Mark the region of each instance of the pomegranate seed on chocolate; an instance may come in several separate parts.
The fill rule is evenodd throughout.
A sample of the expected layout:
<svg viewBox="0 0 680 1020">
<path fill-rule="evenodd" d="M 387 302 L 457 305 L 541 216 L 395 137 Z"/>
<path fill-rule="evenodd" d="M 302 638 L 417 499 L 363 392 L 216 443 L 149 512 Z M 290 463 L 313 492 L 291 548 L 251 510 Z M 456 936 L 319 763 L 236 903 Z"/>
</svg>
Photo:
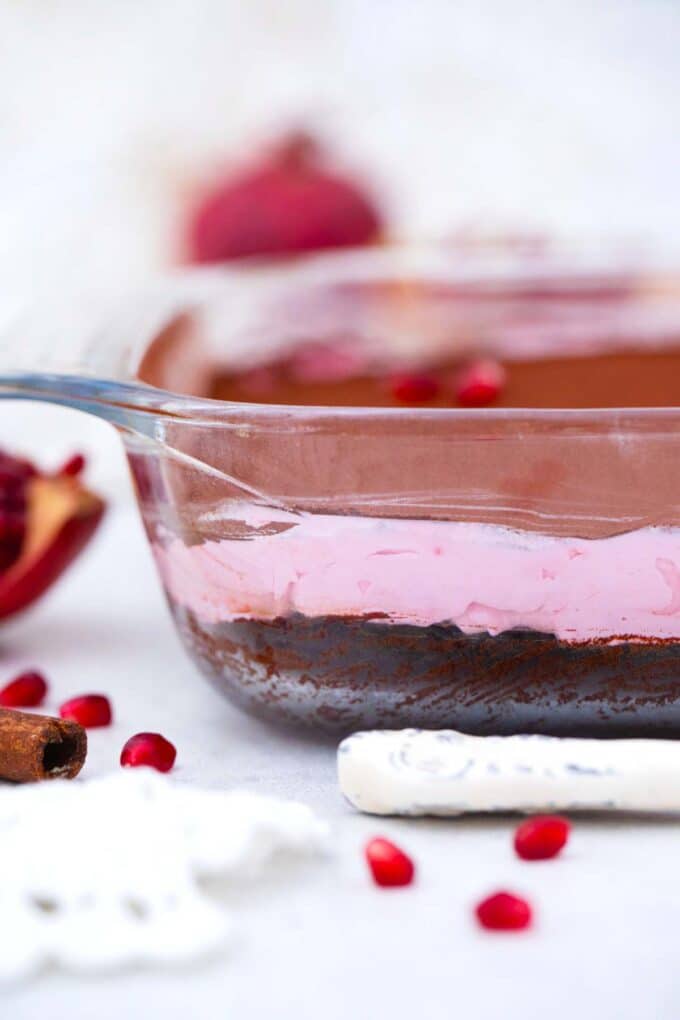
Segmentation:
<svg viewBox="0 0 680 1020">
<path fill-rule="evenodd" d="M 85 728 L 94 728 L 108 726 L 112 721 L 112 711 L 110 701 L 106 696 L 99 694 L 87 694 L 74 697 L 63 703 L 60 707 L 60 717 L 77 722 Z"/>
<path fill-rule="evenodd" d="M 399 375 L 391 381 L 391 392 L 396 401 L 407 404 L 418 404 L 430 402 L 437 396 L 440 390 L 440 383 L 436 377 L 424 374 Z"/>
<path fill-rule="evenodd" d="M 553 858 L 559 854 L 568 841 L 570 833 L 570 823 L 565 819 L 558 816 L 537 816 L 524 821 L 515 831 L 513 843 L 517 855 L 524 860 L 543 860 Z"/>
<path fill-rule="evenodd" d="M 394 843 L 382 837 L 376 837 L 369 841 L 365 848 L 365 857 L 376 885 L 384 887 L 399 887 L 411 884 L 414 878 L 415 868 L 412 859 Z"/>
<path fill-rule="evenodd" d="M 501 365 L 494 361 L 484 360 L 466 366 L 458 375 L 455 382 L 455 396 L 458 403 L 465 407 L 483 407 L 494 403 L 500 395 L 505 383 L 505 372 Z"/>
<path fill-rule="evenodd" d="M 528 928 L 532 922 L 532 910 L 530 905 L 526 900 L 506 891 L 500 891 L 486 898 L 476 905 L 475 911 L 479 924 L 487 930 L 500 931 L 520 931 Z"/>
<path fill-rule="evenodd" d="M 176 747 L 160 734 L 153 732 L 141 732 L 128 739 L 121 752 L 120 763 L 122 767 L 132 767 L 145 766 L 154 768 L 161 772 L 167 772 L 171 770 L 176 760 Z"/>
</svg>

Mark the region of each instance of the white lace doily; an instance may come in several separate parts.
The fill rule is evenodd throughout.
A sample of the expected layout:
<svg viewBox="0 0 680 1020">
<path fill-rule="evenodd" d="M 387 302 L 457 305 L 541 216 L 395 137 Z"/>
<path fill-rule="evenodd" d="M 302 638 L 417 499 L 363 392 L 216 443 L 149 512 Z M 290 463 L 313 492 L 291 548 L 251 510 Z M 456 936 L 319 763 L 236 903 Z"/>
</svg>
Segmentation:
<svg viewBox="0 0 680 1020">
<path fill-rule="evenodd" d="M 0 979 L 22 977 L 51 962 L 76 970 L 99 969 L 136 962 L 164 962 L 192 959 L 215 949 L 228 938 L 232 924 L 229 912 L 198 885 L 201 878 L 226 877 L 255 872 L 278 851 L 317 852 L 326 844 L 327 828 L 307 806 L 248 793 L 204 790 L 178 784 L 150 769 L 129 769 L 92 781 L 60 781 L 24 786 L 0 786 Z"/>
</svg>

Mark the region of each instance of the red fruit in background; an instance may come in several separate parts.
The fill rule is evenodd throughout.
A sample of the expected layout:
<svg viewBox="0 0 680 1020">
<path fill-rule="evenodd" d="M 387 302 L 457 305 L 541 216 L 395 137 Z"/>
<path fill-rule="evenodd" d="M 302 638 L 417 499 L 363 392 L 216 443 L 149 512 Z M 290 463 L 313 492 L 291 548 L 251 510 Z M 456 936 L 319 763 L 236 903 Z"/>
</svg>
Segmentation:
<svg viewBox="0 0 680 1020">
<path fill-rule="evenodd" d="M 475 911 L 480 925 L 486 929 L 499 931 L 522 930 L 530 926 L 532 918 L 532 909 L 527 901 L 508 892 L 502 891 L 483 899 L 476 907 Z"/>
<path fill-rule="evenodd" d="M 381 217 L 372 200 L 359 185 L 332 169 L 316 143 L 307 135 L 300 133 L 290 136 L 259 160 L 229 177 L 206 195 L 196 211 L 189 227 L 189 252 L 192 262 L 208 263 L 255 255 L 288 255 L 323 249 L 367 244 L 376 241 L 382 229 Z"/>
<path fill-rule="evenodd" d="M 41 475 L 32 464 L 0 451 L 0 619 L 9 616 L 27 607 L 46 591 L 89 541 L 103 515 L 104 504 L 98 497 L 84 488 L 75 477 L 65 473 L 55 476 Z"/>
<path fill-rule="evenodd" d="M 142 732 L 131 737 L 125 744 L 121 752 L 120 761 L 121 766 L 128 767 L 146 766 L 154 768 L 161 772 L 167 772 L 171 770 L 176 758 L 176 748 L 160 734 L 151 732 Z"/>
<path fill-rule="evenodd" d="M 470 364 L 460 372 L 455 381 L 455 396 L 459 404 L 466 407 L 481 407 L 493 403 L 499 396 L 505 384 L 505 371 L 499 363 L 492 360 L 484 360 Z"/>
<path fill-rule="evenodd" d="M 47 693 L 48 685 L 42 674 L 36 671 L 27 671 L 17 676 L 0 690 L 0 707 L 37 707 L 42 703 Z"/>
<path fill-rule="evenodd" d="M 96 728 L 110 725 L 112 720 L 112 712 L 110 702 L 106 696 L 99 694 L 89 694 L 74 697 L 61 705 L 59 711 L 61 718 L 75 722 L 86 728 Z"/>
<path fill-rule="evenodd" d="M 376 884 L 383 887 L 396 887 L 409 885 L 413 881 L 415 870 L 413 862 L 400 848 L 388 840 L 378 837 L 369 841 L 365 848 L 365 856 Z"/>
<path fill-rule="evenodd" d="M 565 819 L 558 816 L 537 816 L 529 819 L 519 825 L 514 835 L 514 845 L 517 855 L 524 860 L 543 860 L 555 857 L 567 843 L 570 832 L 570 823 Z"/>
</svg>

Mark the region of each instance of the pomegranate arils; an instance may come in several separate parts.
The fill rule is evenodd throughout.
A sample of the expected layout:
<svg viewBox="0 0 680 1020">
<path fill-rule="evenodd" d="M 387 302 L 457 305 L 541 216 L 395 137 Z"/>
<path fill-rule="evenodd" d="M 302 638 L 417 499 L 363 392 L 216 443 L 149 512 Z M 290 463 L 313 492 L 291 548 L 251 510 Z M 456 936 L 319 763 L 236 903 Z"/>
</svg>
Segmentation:
<svg viewBox="0 0 680 1020">
<path fill-rule="evenodd" d="M 505 371 L 499 363 L 491 360 L 485 360 L 473 363 L 465 367 L 458 375 L 455 381 L 455 394 L 457 402 L 461 405 L 467 407 L 479 407 L 488 405 L 497 400 L 505 384 Z"/>
<path fill-rule="evenodd" d="M 85 728 L 93 728 L 107 726 L 112 722 L 112 713 L 110 701 L 106 696 L 99 694 L 88 694 L 75 697 L 63 703 L 59 710 L 61 717 L 78 723 Z"/>
<path fill-rule="evenodd" d="M 86 465 L 86 460 L 83 454 L 76 453 L 64 462 L 58 473 L 63 476 L 75 477 L 82 473 Z"/>
<path fill-rule="evenodd" d="M 476 915 L 480 925 L 486 929 L 499 931 L 524 930 L 531 924 L 532 912 L 530 905 L 527 901 L 506 891 L 500 891 L 488 897 L 479 903 L 475 909 Z"/>
<path fill-rule="evenodd" d="M 27 483 L 37 473 L 30 462 L 13 457 L 0 449 L 0 572 L 8 569 L 19 557 L 25 536 L 27 503 L 26 494 Z"/>
<path fill-rule="evenodd" d="M 24 610 L 39 598 L 59 577 L 85 546 L 98 526 L 104 510 L 104 502 L 80 485 L 74 474 L 81 465 L 82 457 L 72 458 L 65 473 L 42 474 L 29 461 L 13 457 L 0 448 L 0 618 L 5 618 Z"/>
<path fill-rule="evenodd" d="M 567 843 L 570 832 L 570 823 L 565 819 L 558 816 L 537 816 L 527 820 L 519 825 L 514 835 L 514 847 L 518 856 L 525 860 L 543 860 L 555 857 Z"/>
<path fill-rule="evenodd" d="M 120 764 L 125 767 L 149 766 L 161 772 L 167 772 L 173 767 L 176 757 L 176 748 L 160 734 L 151 732 L 143 732 L 132 736 L 125 744 L 120 755 Z"/>
<path fill-rule="evenodd" d="M 440 383 L 435 377 L 425 374 L 405 374 L 393 378 L 391 382 L 391 392 L 394 399 L 402 403 L 412 404 L 428 402 L 436 398 L 440 390 Z"/>
<path fill-rule="evenodd" d="M 42 703 L 47 693 L 48 685 L 42 674 L 36 671 L 26 671 L 16 677 L 0 690 L 0 707 L 37 707 Z"/>
<path fill-rule="evenodd" d="M 37 474 L 36 469 L 30 461 L 14 457 L 4 451 L 0 450 L 0 489 L 4 490 L 11 485 L 22 485 Z"/>
<path fill-rule="evenodd" d="M 413 881 L 415 870 L 413 862 L 400 848 L 385 838 L 378 837 L 369 841 L 365 848 L 365 856 L 376 884 L 383 887 L 396 887 L 409 885 Z"/>
</svg>

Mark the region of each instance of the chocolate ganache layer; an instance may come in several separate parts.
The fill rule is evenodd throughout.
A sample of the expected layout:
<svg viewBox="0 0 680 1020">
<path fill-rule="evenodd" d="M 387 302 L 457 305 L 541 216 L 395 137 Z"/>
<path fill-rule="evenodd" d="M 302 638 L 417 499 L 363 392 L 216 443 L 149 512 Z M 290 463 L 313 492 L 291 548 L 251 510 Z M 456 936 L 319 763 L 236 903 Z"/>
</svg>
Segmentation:
<svg viewBox="0 0 680 1020">
<path fill-rule="evenodd" d="M 680 481 L 675 444 L 669 440 L 680 419 L 680 365 L 680 299 L 668 285 L 659 289 L 629 280 L 574 281 L 481 291 L 418 282 L 337 288 L 272 303 L 241 337 L 224 335 L 222 323 L 184 316 L 171 323 L 150 346 L 139 368 L 140 378 L 159 387 L 247 406 L 247 443 L 235 427 L 244 418 L 235 411 L 231 441 L 210 445 L 167 423 L 168 438 L 180 449 L 290 510 L 367 516 L 478 522 L 554 535 L 599 538 L 647 526 L 680 526 Z M 515 410 L 513 419 L 475 417 L 475 410 L 455 419 L 436 418 L 438 410 L 458 407 L 455 384 L 460 371 L 479 357 L 497 359 L 506 377 L 488 407 Z M 214 501 L 215 479 L 168 468 L 167 477 L 175 490 L 185 538 L 191 543 L 218 536 L 220 523 L 206 519 L 196 526 L 194 509 Z M 436 391 L 418 404 L 397 399 L 394 378 L 425 374 L 437 383 Z M 340 424 L 325 409 L 358 409 Z M 640 414 L 645 408 L 666 408 L 664 420 Z M 224 484 L 224 498 L 242 498 L 243 490 Z M 567 408 L 567 413 L 542 418 L 536 411 Z M 404 415 L 380 418 L 375 409 L 401 410 Z M 281 417 L 282 406 L 298 408 L 297 416 Z M 591 409 L 618 409 L 609 417 Z M 230 403 L 222 403 L 220 413 L 226 420 Z M 365 406 L 374 409 L 369 418 L 360 412 Z"/>
</svg>

